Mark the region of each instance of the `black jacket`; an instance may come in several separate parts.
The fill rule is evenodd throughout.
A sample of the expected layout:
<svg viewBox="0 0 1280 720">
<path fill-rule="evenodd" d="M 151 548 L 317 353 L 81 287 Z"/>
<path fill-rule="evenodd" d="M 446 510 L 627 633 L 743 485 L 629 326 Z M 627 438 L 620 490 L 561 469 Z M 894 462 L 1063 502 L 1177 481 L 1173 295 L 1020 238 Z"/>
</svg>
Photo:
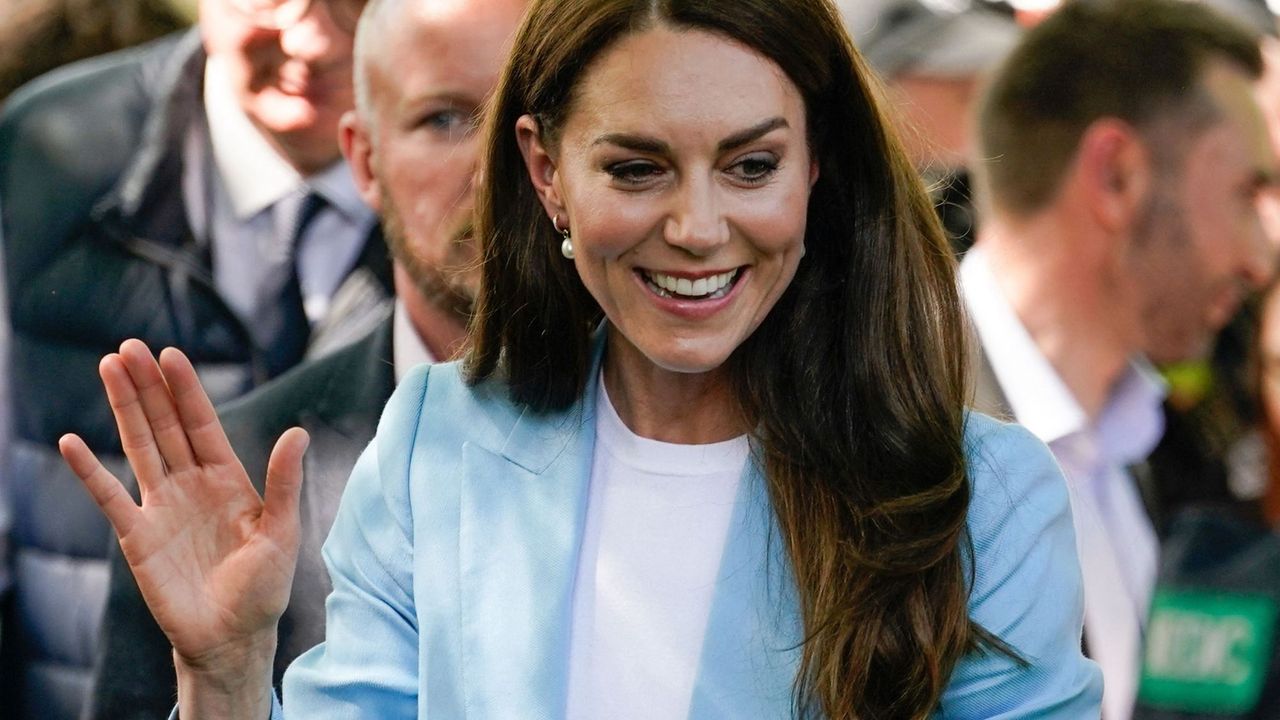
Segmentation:
<svg viewBox="0 0 1280 720">
<path fill-rule="evenodd" d="M 364 339 L 328 357 L 301 366 L 222 409 L 220 415 L 234 449 L 261 493 L 269 454 L 279 436 L 290 427 L 301 426 L 311 435 L 311 444 L 304 459 L 304 481 L 301 502 L 302 538 L 290 603 L 280 623 L 274 676 L 278 688 L 283 671 L 298 655 L 324 639 L 324 600 L 332 589 L 319 550 L 331 526 L 342 491 L 359 454 L 373 438 L 381 411 L 393 390 L 391 323 L 389 318 Z M 95 671 L 89 715 L 93 720 L 138 720 L 167 717 L 176 693 L 171 647 L 145 606 L 128 567 L 117 550 L 112 557 L 110 590 L 100 658 Z"/>
<path fill-rule="evenodd" d="M 197 30 L 141 47 L 66 67 L 14 94 L 0 117 L 0 214 L 11 325 L 10 372 L 14 435 L 7 476 L 13 503 L 14 591 L 4 637 L 6 656 L 17 657 L 18 670 L 7 673 L 5 685 L 21 684 L 30 713 L 15 717 L 75 718 L 85 691 L 106 592 L 105 559 L 112 535 L 104 518 L 56 453 L 56 441 L 64 432 L 78 432 L 118 475 L 124 472 L 115 426 L 96 371 L 99 359 L 133 336 L 156 348 L 173 345 L 187 352 L 215 402 L 234 398 L 266 379 L 260 351 L 214 286 L 209 242 L 191 234 L 182 194 L 183 146 L 196 123 L 204 123 L 202 92 L 205 58 Z M 390 265 L 380 236 L 372 236 L 358 269 L 384 298 L 390 294 Z M 0 707 L 16 707 L 12 694 L 0 697 Z"/>
</svg>

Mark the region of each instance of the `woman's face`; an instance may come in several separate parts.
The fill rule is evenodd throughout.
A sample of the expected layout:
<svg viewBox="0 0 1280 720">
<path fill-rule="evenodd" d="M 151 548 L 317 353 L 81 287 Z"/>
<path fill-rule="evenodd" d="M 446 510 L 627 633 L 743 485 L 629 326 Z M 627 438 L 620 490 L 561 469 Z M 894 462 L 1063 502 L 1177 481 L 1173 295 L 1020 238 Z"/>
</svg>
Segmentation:
<svg viewBox="0 0 1280 720">
<path fill-rule="evenodd" d="M 807 143 L 805 108 L 799 92 L 777 65 L 749 48 L 708 32 L 657 27 L 621 39 L 593 62 L 581 79 L 554 151 L 542 147 L 533 119 L 523 118 L 517 128 L 530 170 L 548 211 L 571 229 L 577 272 L 623 340 L 659 369 L 697 374 L 717 368 L 760 324 L 791 281 L 802 256 L 808 198 L 817 174 Z"/>
</svg>

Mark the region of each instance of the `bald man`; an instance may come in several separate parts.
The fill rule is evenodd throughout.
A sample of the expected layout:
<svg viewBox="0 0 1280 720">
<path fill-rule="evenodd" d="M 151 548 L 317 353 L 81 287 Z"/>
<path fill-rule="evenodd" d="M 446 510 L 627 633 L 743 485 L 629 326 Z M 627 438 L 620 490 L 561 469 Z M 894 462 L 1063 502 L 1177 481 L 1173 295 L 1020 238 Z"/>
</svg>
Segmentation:
<svg viewBox="0 0 1280 720">
<path fill-rule="evenodd" d="M 476 129 L 481 106 L 497 81 L 508 42 L 523 11 L 523 0 L 370 0 L 356 34 L 356 111 L 343 119 L 339 138 L 363 199 L 380 214 L 394 261 L 396 305 L 376 330 L 349 349 L 296 369 L 224 409 L 221 415 L 231 441 L 251 477 L 261 486 L 271 446 L 284 430 L 298 424 L 313 437 L 306 460 L 302 507 L 302 543 L 289 607 L 282 618 L 275 667 L 276 684 L 293 658 L 324 638 L 324 601 L 331 587 L 319 554 L 350 470 L 373 434 L 381 410 L 397 379 L 415 364 L 450 358 L 462 344 L 476 289 L 475 250 L 471 237 L 472 186 L 480 145 Z M 146 609 L 126 565 L 118 553 L 113 561 L 111 591 L 89 717 L 103 720 L 164 717 L 172 706 L 175 690 L 171 648 Z"/>
</svg>

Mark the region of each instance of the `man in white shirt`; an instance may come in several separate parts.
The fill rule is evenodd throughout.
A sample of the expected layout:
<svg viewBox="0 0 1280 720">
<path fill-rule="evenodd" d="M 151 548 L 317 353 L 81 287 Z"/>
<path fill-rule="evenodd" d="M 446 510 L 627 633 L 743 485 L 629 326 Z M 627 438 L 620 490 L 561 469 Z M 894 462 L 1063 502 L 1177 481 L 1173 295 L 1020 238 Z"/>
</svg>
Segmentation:
<svg viewBox="0 0 1280 720">
<path fill-rule="evenodd" d="M 1200 5 L 1166 0 L 1070 4 L 1028 33 L 994 78 L 980 105 L 976 170 L 983 221 L 975 248 L 962 262 L 961 283 L 982 352 L 979 359 L 978 407 L 1012 416 L 1050 445 L 1068 477 L 1084 579 L 1086 648 L 1105 672 L 1104 716 L 1109 720 L 1128 720 L 1136 697 L 1143 632 L 1156 575 L 1159 542 L 1130 467 L 1143 461 L 1163 433 L 1163 385 L 1147 363 L 1196 357 L 1207 351 L 1217 330 L 1233 315 L 1245 293 L 1268 280 L 1273 260 L 1255 206 L 1258 193 L 1277 182 L 1276 162 L 1250 88 L 1262 69 L 1255 40 Z"/>
<path fill-rule="evenodd" d="M 275 682 L 295 657 L 324 637 L 324 601 L 331 587 L 319 553 L 355 459 L 374 434 L 380 413 L 397 380 L 415 364 L 453 357 L 462 345 L 477 285 L 476 254 L 471 234 L 472 183 L 482 142 L 476 125 L 482 104 L 495 85 L 508 43 L 522 13 L 525 0 L 371 0 L 360 22 L 356 43 L 356 110 L 342 122 L 341 142 L 362 197 L 380 212 L 394 262 L 396 303 L 371 332 L 350 347 L 301 366 L 222 409 L 220 414 L 232 444 L 253 481 L 261 484 L 272 445 L 285 429 L 303 426 L 313 439 L 305 459 L 301 548 L 289 607 L 281 620 Z M 89 717 L 94 720 L 162 716 L 173 705 L 174 687 L 171 646 L 151 618 L 123 559 L 114 553 L 102 650 L 96 668 Z"/>
<path fill-rule="evenodd" d="M 86 693 L 107 590 L 106 555 L 112 536 L 87 495 L 60 466 L 55 443 L 64 431 L 84 433 L 102 448 L 120 448 L 105 399 L 93 379 L 96 363 L 128 337 L 140 337 L 155 348 L 173 344 L 190 355 L 215 400 L 228 400 L 297 363 L 310 348 L 329 347 L 353 333 L 335 325 L 330 305 L 341 305 L 348 318 L 366 317 L 389 295 L 390 267 L 373 212 L 363 203 L 337 148 L 337 123 L 352 106 L 351 65 L 353 28 L 365 0 L 199 0 L 199 26 L 183 36 L 76 64 L 47 75 L 11 96 L 0 116 L 0 214 L 11 325 L 13 440 L 6 474 L 12 511 L 13 587 L 6 614 L 0 704 L 10 717 L 76 718 Z"/>
</svg>

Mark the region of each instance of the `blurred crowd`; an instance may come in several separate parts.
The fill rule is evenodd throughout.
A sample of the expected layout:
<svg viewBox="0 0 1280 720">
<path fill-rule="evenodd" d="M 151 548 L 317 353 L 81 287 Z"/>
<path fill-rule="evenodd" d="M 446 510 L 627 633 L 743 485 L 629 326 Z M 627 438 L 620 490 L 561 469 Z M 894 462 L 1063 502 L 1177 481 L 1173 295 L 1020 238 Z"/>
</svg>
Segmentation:
<svg viewBox="0 0 1280 720">
<path fill-rule="evenodd" d="M 358 23 L 365 0 L 199 0 L 198 7 L 158 0 L 16 0 L 0 10 L 0 234 L 4 266 L 4 461 L 0 468 L 0 718 L 165 718 L 175 698 L 172 659 L 97 508 L 56 451 L 67 431 L 114 452 L 106 464 L 128 478 L 121 439 L 97 379 L 98 360 L 131 337 L 184 350 L 194 363 L 251 478 L 263 478 L 274 439 L 296 424 L 312 433 L 302 505 L 304 537 L 290 605 L 282 621 L 276 674 L 323 637 L 328 580 L 319 554 L 345 482 L 397 381 L 414 363 L 450 360 L 462 349 L 476 291 L 472 185 L 479 154 L 476 126 L 523 8 L 518 0 L 403 0 L 376 22 Z M 951 239 L 972 331 L 974 408 L 1025 426 L 1050 447 L 1067 477 L 1084 585 L 1084 649 L 1103 668 L 1105 719 L 1280 718 L 1280 290 L 1274 276 L 1280 243 L 1280 23 L 1263 0 L 1205 0 L 1184 4 L 1212 14 L 1213 25 L 1174 2 L 1077 0 L 1034 7 L 976 0 L 839 0 L 850 36 L 882 82 L 904 143 Z"/>
</svg>

